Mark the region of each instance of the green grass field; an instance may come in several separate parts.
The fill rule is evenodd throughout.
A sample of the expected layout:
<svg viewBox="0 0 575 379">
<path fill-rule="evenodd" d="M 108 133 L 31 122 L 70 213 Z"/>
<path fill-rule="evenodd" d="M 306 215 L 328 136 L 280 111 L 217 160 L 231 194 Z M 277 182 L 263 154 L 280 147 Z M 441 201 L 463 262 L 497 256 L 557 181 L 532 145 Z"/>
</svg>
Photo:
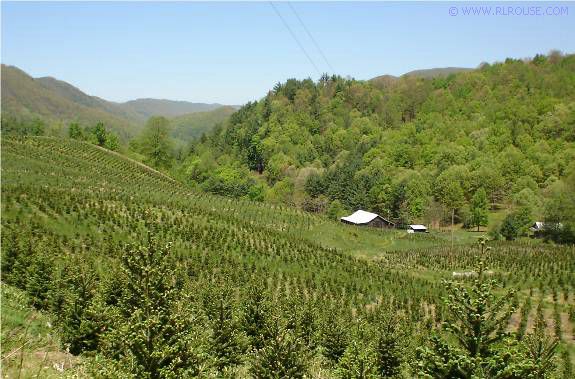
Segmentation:
<svg viewBox="0 0 575 379">
<path fill-rule="evenodd" d="M 438 247 L 439 246 L 451 245 L 451 232 L 432 231 L 424 234 L 408 234 L 405 230 L 383 229 L 346 225 L 326 220 L 314 226 L 303 235 L 307 238 L 329 247 L 343 250 L 359 257 L 376 257 L 386 252 L 402 250 Z M 476 243 L 479 237 L 485 234 L 462 230 L 455 230 L 454 235 L 454 245 L 458 246 Z"/>
</svg>

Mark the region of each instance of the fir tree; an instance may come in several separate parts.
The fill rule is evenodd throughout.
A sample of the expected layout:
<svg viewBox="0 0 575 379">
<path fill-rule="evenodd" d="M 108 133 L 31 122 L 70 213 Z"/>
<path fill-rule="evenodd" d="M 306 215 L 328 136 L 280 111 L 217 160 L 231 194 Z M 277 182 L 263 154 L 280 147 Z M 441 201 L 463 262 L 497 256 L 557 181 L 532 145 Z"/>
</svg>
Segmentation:
<svg viewBox="0 0 575 379">
<path fill-rule="evenodd" d="M 70 264 L 62 269 L 57 280 L 57 284 L 51 299 L 51 310 L 57 315 L 56 322 L 61 334 L 63 342 L 67 344 L 70 352 L 76 355 L 86 351 L 95 351 L 98 347 L 100 335 L 107 324 L 107 312 L 95 308 L 93 302 L 98 290 L 96 285 L 98 279 L 96 274 L 82 266 L 79 259 L 73 259 Z M 76 268 L 72 271 L 70 267 Z"/>
<path fill-rule="evenodd" d="M 342 324 L 342 321 L 335 317 L 332 316 L 323 321 L 320 330 L 320 342 L 322 349 L 324 355 L 334 363 L 338 362 L 341 357 L 344 353 L 349 343 L 349 338 L 347 330 Z"/>
<path fill-rule="evenodd" d="M 451 333 L 451 339 L 442 340 L 439 336 L 431 339 L 431 347 L 418 349 L 418 375 L 425 377 L 438 378 L 452 377 L 457 378 L 469 378 L 485 376 L 500 377 L 501 373 L 513 371 L 512 355 L 505 344 L 507 320 L 513 312 L 511 301 L 515 293 L 511 291 L 500 297 L 494 295 L 495 282 L 486 278 L 484 262 L 480 262 L 474 279 L 471 288 L 466 288 L 463 283 L 457 283 L 452 281 L 444 282 L 448 293 L 445 303 L 449 311 L 447 315 L 448 319 L 443 326 L 445 331 Z M 482 251 L 484 246 L 483 240 Z"/>
<path fill-rule="evenodd" d="M 170 244 L 161 245 L 155 237 L 149 236 L 147 245 L 131 249 L 121 257 L 123 293 L 113 313 L 116 315 L 112 322 L 112 329 L 106 336 L 104 351 L 107 356 L 118 360 L 123 369 L 140 378 L 162 378 L 187 377 L 198 375 L 202 367 L 203 355 L 198 350 L 198 344 L 193 324 L 194 318 L 179 300 L 174 280 L 175 276 L 174 262 L 169 259 Z"/>
<path fill-rule="evenodd" d="M 299 340 L 292 331 L 280 327 L 279 322 L 276 318 L 268 328 L 268 334 L 270 338 L 266 340 L 265 346 L 255 353 L 253 362 L 250 369 L 251 373 L 255 379 L 283 378 L 298 379 L 304 378 L 308 369 L 308 354 Z"/>
<path fill-rule="evenodd" d="M 233 313 L 232 301 L 229 297 L 229 288 L 218 288 L 215 292 L 210 294 L 204 299 L 208 313 L 212 328 L 212 334 L 210 340 L 210 352 L 216 358 L 215 366 L 219 373 L 222 373 L 241 363 L 243 358 L 244 344 L 242 333 Z"/>
<path fill-rule="evenodd" d="M 2 237 L 1 261 L 0 262 L 3 281 L 10 283 L 12 282 L 11 279 L 12 274 L 17 264 L 19 257 L 19 248 L 17 244 L 16 238 L 14 233 L 8 229 L 4 229 L 1 237 Z"/>
<path fill-rule="evenodd" d="M 403 361 L 404 351 L 401 341 L 403 337 L 400 333 L 398 325 L 395 321 L 388 317 L 386 317 L 380 324 L 376 331 L 377 335 L 375 348 L 376 358 L 376 365 L 378 373 L 383 378 L 399 376 L 401 369 L 401 365 Z"/>
<path fill-rule="evenodd" d="M 99 146 L 104 146 L 106 142 L 106 130 L 103 123 L 102 122 L 98 122 L 93 130 L 94 140 L 95 138 L 95 143 Z"/>
<path fill-rule="evenodd" d="M 337 372 L 338 377 L 344 379 L 374 379 L 378 377 L 377 370 L 378 372 L 375 354 L 372 348 L 363 343 L 353 340 L 346 349 L 339 362 Z"/>
<path fill-rule="evenodd" d="M 537 316 L 533 333 L 526 336 L 524 342 L 525 353 L 529 367 L 526 371 L 526 377 L 537 379 L 543 379 L 553 377 L 553 372 L 555 371 L 556 365 L 554 358 L 559 341 L 557 338 L 552 338 L 546 335 L 546 326 L 541 305 L 540 303 L 537 309 Z"/>
<path fill-rule="evenodd" d="M 53 272 L 52 259 L 46 254 L 34 254 L 26 272 L 26 290 L 30 296 L 31 304 L 38 309 L 42 309 L 47 306 L 48 298 L 51 287 L 51 283 L 53 279 Z"/>
<path fill-rule="evenodd" d="M 247 297 L 244 301 L 242 312 L 242 327 L 250 342 L 252 349 L 257 350 L 263 348 L 266 337 L 267 325 L 269 314 L 271 310 L 268 300 L 265 296 L 261 287 L 257 284 L 253 284 L 248 288 Z"/>
</svg>

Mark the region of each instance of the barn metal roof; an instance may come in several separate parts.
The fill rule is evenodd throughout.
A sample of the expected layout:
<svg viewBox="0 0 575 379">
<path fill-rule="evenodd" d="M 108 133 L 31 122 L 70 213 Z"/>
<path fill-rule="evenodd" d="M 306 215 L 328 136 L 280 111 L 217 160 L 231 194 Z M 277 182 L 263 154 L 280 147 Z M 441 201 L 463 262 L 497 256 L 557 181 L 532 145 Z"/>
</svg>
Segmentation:
<svg viewBox="0 0 575 379">
<path fill-rule="evenodd" d="M 409 229 L 410 228 L 414 230 L 427 230 L 427 228 L 423 225 L 409 225 Z"/>
<path fill-rule="evenodd" d="M 341 217 L 341 220 L 356 224 L 363 224 L 371 222 L 371 221 L 380 216 L 377 214 L 361 210 L 358 210 L 351 215 L 345 217 Z"/>
</svg>

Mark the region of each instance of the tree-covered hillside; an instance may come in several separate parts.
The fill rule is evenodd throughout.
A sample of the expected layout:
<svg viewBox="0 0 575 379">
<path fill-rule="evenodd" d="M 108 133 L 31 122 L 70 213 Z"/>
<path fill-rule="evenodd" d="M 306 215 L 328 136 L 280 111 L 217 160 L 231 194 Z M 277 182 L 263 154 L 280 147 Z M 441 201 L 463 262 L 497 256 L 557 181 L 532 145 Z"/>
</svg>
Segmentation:
<svg viewBox="0 0 575 379">
<path fill-rule="evenodd" d="M 544 217 L 546 197 L 553 193 L 570 170 L 570 164 L 575 161 L 575 56 L 552 52 L 548 56 L 538 55 L 531 60 L 507 59 L 504 63 L 484 64 L 476 70 L 430 79 L 408 76 L 394 80 L 367 82 L 324 76 L 317 82 L 293 79 L 278 84 L 261 100 L 246 105 L 233 115 L 227 124 L 206 141 L 197 145 L 176 172 L 181 178 L 212 192 L 240 197 L 244 196 L 298 206 L 308 210 L 338 212 L 360 208 L 375 211 L 400 223 L 419 221 L 434 224 L 449 220 L 453 211 L 456 221 L 473 224 L 473 196 L 483 190 L 492 209 L 528 207 L 532 219 Z"/>
<path fill-rule="evenodd" d="M 189 141 L 201 137 L 201 134 L 210 133 L 216 125 L 227 120 L 231 114 L 235 112 L 236 108 L 229 106 L 222 106 L 210 111 L 202 111 L 185 114 L 171 119 L 171 124 L 172 130 L 171 134 L 176 141 Z"/>
<path fill-rule="evenodd" d="M 182 116 L 197 112 L 207 112 L 215 110 L 223 106 L 222 104 L 212 103 L 194 103 L 186 101 L 180 101 L 161 99 L 146 98 L 133 100 L 120 104 L 124 109 L 133 111 L 140 115 L 143 120 L 147 120 L 149 117 L 158 116 L 169 117 L 169 118 Z"/>
<path fill-rule="evenodd" d="M 131 112 L 124 110 L 118 105 L 86 94 L 67 83 L 50 78 L 33 78 L 16 67 L 1 65 L 2 102 L 2 132 L 10 132 L 24 124 L 40 123 L 51 126 L 54 131 L 63 130 L 69 123 L 78 122 L 92 126 L 99 122 L 103 122 L 109 128 L 125 139 L 137 133 L 139 120 Z"/>
<path fill-rule="evenodd" d="M 140 133 L 148 119 L 153 116 L 174 117 L 172 137 L 184 144 L 210 130 L 232 113 L 235 107 L 218 104 L 197 103 L 159 99 L 138 99 L 123 103 L 111 102 L 95 96 L 90 96 L 67 82 L 50 77 L 34 78 L 16 67 L 2 64 L 1 69 L 2 83 L 2 132 L 9 134 L 16 134 L 65 136 L 73 123 L 86 128 L 93 128 L 97 123 L 102 123 L 106 129 L 119 136 L 122 142 L 126 142 Z M 197 117 L 193 113 L 200 113 Z"/>
</svg>

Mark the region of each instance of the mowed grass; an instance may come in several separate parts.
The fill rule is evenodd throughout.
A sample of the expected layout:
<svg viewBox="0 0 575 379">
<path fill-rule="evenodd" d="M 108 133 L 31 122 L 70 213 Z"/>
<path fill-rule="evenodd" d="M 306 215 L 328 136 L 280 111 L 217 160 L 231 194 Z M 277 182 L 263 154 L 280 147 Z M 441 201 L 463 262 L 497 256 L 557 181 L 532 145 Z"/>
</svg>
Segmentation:
<svg viewBox="0 0 575 379">
<path fill-rule="evenodd" d="M 319 223 L 304 233 L 304 237 L 314 241 L 324 246 L 339 249 L 359 257 L 374 258 L 386 252 L 426 248 L 449 245 L 451 244 L 451 231 L 432 231 L 428 233 L 410 234 L 405 230 L 393 229 L 380 229 L 342 224 L 327 220 L 323 223 Z M 486 233 L 455 229 L 452 237 L 454 245 L 466 245 L 475 243 Z"/>
</svg>

